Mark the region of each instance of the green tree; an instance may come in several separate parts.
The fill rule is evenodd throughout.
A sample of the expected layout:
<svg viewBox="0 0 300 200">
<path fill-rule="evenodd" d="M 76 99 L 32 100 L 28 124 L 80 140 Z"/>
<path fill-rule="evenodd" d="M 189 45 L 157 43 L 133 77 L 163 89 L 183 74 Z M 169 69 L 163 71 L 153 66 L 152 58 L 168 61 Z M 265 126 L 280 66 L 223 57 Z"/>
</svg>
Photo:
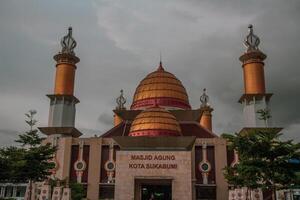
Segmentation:
<svg viewBox="0 0 300 200">
<path fill-rule="evenodd" d="M 85 193 L 83 185 L 79 183 L 73 182 L 70 183 L 71 192 L 71 196 L 72 200 L 81 200 L 83 199 L 85 195 L 83 194 Z"/>
<path fill-rule="evenodd" d="M 25 162 L 23 158 L 24 158 L 25 150 L 20 148 L 14 147 L 9 147 L 1 149 L 0 150 L 0 182 L 12 182 L 23 181 L 16 177 L 20 177 L 20 171 L 19 169 L 24 166 Z"/>
<path fill-rule="evenodd" d="M 300 143 L 295 143 L 291 140 L 285 141 L 281 141 L 280 138 L 281 134 L 272 129 L 254 129 L 244 134 L 223 134 L 222 137 L 228 140 L 228 148 L 231 150 L 236 150 L 239 155 L 239 162 L 234 166 L 229 166 L 225 168 L 224 174 L 229 183 L 236 187 L 246 187 L 250 189 L 259 188 L 271 190 L 274 192 L 278 189 L 286 188 L 298 183 L 296 171 L 300 166 L 297 164 L 289 162 L 292 159 L 300 159 Z"/>
<path fill-rule="evenodd" d="M 35 128 L 37 121 L 33 118 L 37 111 L 31 110 L 25 114 L 26 118 L 25 122 L 29 125 L 30 129 L 23 134 L 19 135 L 19 139 L 15 140 L 21 145 L 18 147 L 12 147 L 4 148 L 0 149 L 0 173 L 1 181 L 10 182 L 29 182 L 31 188 L 32 186 L 32 182 L 45 180 L 50 174 L 50 170 L 54 168 L 54 164 L 49 162 L 53 157 L 54 152 L 55 153 L 56 149 L 49 144 L 43 144 L 43 138 L 39 137 L 38 130 Z"/>
<path fill-rule="evenodd" d="M 270 113 L 270 110 L 268 109 L 261 109 L 256 112 L 261 116 L 259 116 L 259 120 L 263 120 L 266 128 L 267 126 L 268 128 L 268 119 L 270 119 L 272 117 Z"/>
</svg>

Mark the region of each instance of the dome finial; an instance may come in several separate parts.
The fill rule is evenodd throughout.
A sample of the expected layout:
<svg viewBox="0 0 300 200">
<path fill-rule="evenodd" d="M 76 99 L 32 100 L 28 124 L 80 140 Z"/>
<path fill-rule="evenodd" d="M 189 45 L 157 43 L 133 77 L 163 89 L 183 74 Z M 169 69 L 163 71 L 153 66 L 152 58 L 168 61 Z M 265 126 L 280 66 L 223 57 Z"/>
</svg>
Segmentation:
<svg viewBox="0 0 300 200">
<path fill-rule="evenodd" d="M 75 48 L 77 44 L 75 40 L 72 36 L 72 28 L 71 25 L 68 29 L 68 34 L 62 38 L 61 43 L 62 49 L 61 53 L 69 54 L 74 55 L 75 55 L 74 51 L 74 47 Z"/>
<path fill-rule="evenodd" d="M 260 44 L 260 40 L 258 36 L 256 36 L 253 32 L 253 25 L 251 24 L 248 25 L 249 33 L 246 37 L 244 41 L 244 45 L 246 46 L 247 50 L 247 51 L 258 50 L 258 45 Z"/>
<path fill-rule="evenodd" d="M 126 109 L 124 105 L 125 105 L 126 101 L 126 100 L 123 94 L 123 89 L 120 90 L 120 95 L 116 100 L 117 105 L 116 110 L 125 110 Z"/>
<path fill-rule="evenodd" d="M 158 70 L 164 70 L 162 63 L 162 54 L 160 50 L 160 60 Z"/>
<path fill-rule="evenodd" d="M 209 98 L 207 94 L 206 93 L 206 88 L 204 88 L 203 91 L 203 93 L 200 97 L 201 107 L 205 107 L 210 105 L 208 103 L 209 99 Z"/>
<path fill-rule="evenodd" d="M 162 54 L 160 50 L 160 63 L 162 63 Z"/>
</svg>

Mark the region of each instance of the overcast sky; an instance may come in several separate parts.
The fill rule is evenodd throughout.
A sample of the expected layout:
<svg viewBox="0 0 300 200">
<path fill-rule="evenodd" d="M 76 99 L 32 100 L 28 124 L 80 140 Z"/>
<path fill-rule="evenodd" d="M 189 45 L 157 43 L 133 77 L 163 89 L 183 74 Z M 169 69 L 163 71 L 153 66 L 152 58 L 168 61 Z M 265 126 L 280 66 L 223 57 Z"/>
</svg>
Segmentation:
<svg viewBox="0 0 300 200">
<path fill-rule="evenodd" d="M 128 102 L 126 107 L 130 106 L 135 89 L 142 78 L 157 68 L 160 50 L 165 68 L 179 78 L 187 90 L 192 107 L 196 109 L 200 106 L 199 98 L 205 86 L 213 107 L 213 129 L 218 134 L 238 131 L 243 127 L 242 116 L 242 107 L 237 102 L 243 91 L 242 68 L 238 58 L 245 51 L 242 41 L 248 32 L 247 27 L 249 23 L 254 24 L 254 31 L 261 39 L 260 49 L 267 55 L 265 70 L 267 91 L 274 94 L 271 103 L 273 125 L 284 127 L 285 137 L 300 140 L 300 82 L 299 78 L 300 72 L 299 60 L 300 48 L 300 0 L 183 0 L 70 0 L 66 1 L 58 0 L 45 1 L 29 0 L 24 1 L 14 0 L 0 0 L 0 145 L 10 145 L 19 133 L 27 129 L 24 120 L 24 113 L 31 109 L 37 109 L 38 126 L 47 126 L 49 103 L 49 99 L 44 95 L 53 93 L 55 66 L 53 56 L 61 49 L 59 41 L 66 33 L 68 25 L 73 27 L 73 35 L 79 45 L 75 48 L 76 55 L 82 60 L 77 64 L 75 95 L 81 102 L 77 104 L 76 127 L 83 131 L 85 137 L 101 134 L 112 127 L 113 111 L 115 105 L 115 99 L 119 94 L 120 89 L 123 89 Z"/>
</svg>

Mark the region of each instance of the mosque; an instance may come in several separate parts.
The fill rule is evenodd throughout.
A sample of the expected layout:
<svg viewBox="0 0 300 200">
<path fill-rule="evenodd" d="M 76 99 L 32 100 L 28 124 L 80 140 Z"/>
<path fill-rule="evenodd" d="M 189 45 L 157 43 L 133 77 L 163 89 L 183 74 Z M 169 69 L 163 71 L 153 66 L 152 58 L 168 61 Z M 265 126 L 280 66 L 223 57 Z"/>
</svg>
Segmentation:
<svg viewBox="0 0 300 200">
<path fill-rule="evenodd" d="M 61 43 L 62 49 L 54 58 L 56 62 L 55 84 L 53 94 L 48 94 L 50 101 L 50 106 L 48 126 L 39 128 L 41 132 L 47 136 L 47 140 L 58 148 L 53 160 L 55 168 L 52 172 L 52 176 L 61 180 L 65 179 L 83 184 L 86 192 L 86 198 L 92 200 L 104 199 L 127 200 L 147 200 L 151 199 L 162 200 L 223 200 L 228 199 L 229 186 L 224 177 L 222 170 L 226 165 L 235 165 L 238 161 L 237 154 L 228 150 L 225 140 L 213 132 L 213 110 L 205 90 L 200 98 L 201 106 L 192 108 L 185 88 L 180 80 L 165 68 L 162 62 L 137 85 L 130 108 L 125 107 L 126 100 L 123 95 L 123 90 L 116 100 L 118 106 L 113 110 L 114 116 L 114 126 L 106 132 L 94 137 L 86 138 L 75 126 L 75 117 L 76 105 L 80 102 L 74 95 L 74 85 L 76 68 L 80 60 L 74 51 L 77 44 L 72 35 L 72 28 L 69 28 L 67 35 L 62 38 Z M 260 39 L 254 34 L 252 25 L 249 25 L 249 32 L 244 41 L 246 49 L 240 58 L 244 81 L 244 90 L 238 102 L 243 106 L 244 127 L 241 131 L 246 133 L 249 129 L 271 127 L 271 121 L 261 121 L 257 111 L 262 109 L 270 111 L 269 104 L 272 94 L 265 91 L 264 62 L 266 55 L 258 49 Z"/>
</svg>

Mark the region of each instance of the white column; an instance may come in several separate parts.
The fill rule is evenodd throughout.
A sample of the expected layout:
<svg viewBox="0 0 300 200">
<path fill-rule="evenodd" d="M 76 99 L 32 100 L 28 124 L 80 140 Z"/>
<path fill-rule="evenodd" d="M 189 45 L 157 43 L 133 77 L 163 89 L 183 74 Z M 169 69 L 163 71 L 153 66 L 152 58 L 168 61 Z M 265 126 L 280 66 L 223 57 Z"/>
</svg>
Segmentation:
<svg viewBox="0 0 300 200">
<path fill-rule="evenodd" d="M 4 197 L 5 187 L 6 186 L 1 186 L 0 193 L 0 197 Z"/>
<path fill-rule="evenodd" d="M 17 186 L 13 186 L 12 193 L 12 197 L 16 197 L 17 190 Z"/>
</svg>

